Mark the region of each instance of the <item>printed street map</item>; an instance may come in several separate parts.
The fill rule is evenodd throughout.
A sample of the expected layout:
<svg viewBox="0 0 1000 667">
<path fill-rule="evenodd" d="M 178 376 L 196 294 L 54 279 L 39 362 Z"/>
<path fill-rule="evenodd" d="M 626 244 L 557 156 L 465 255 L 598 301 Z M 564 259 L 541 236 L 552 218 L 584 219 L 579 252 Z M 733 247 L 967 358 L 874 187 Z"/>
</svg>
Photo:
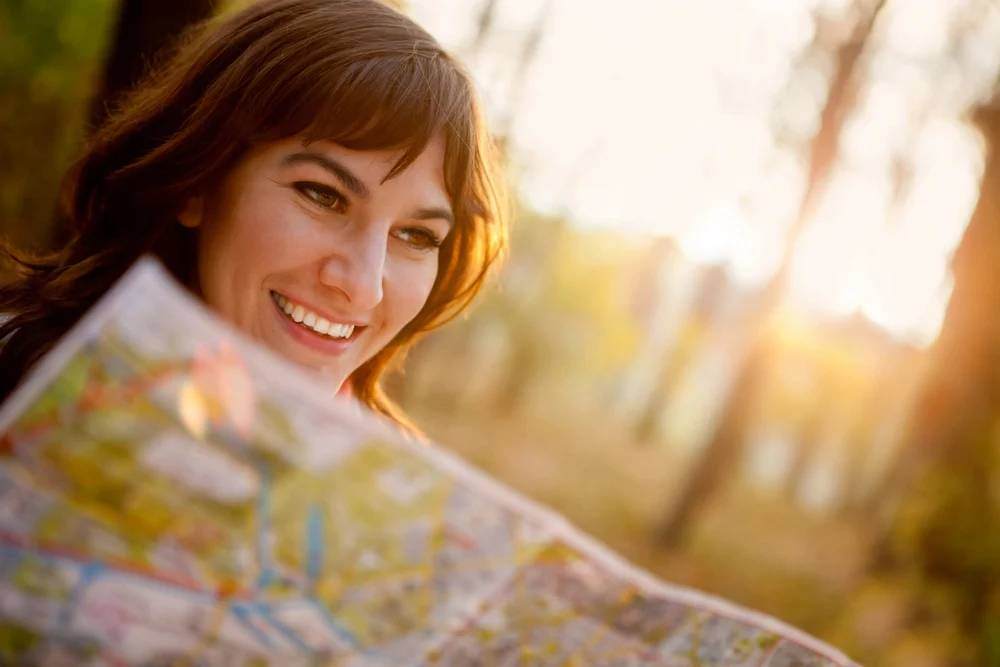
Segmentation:
<svg viewBox="0 0 1000 667">
<path fill-rule="evenodd" d="M 664 584 L 626 564 L 550 512 L 514 494 L 444 451 L 401 439 L 394 429 L 353 404 L 333 398 L 319 380 L 235 334 L 177 286 L 153 260 L 138 264 L 35 369 L 30 378 L 0 410 L 0 665 L 327 665 L 348 667 L 451 666 L 815 667 L 854 664 L 839 652 L 771 618 L 684 588 Z"/>
</svg>

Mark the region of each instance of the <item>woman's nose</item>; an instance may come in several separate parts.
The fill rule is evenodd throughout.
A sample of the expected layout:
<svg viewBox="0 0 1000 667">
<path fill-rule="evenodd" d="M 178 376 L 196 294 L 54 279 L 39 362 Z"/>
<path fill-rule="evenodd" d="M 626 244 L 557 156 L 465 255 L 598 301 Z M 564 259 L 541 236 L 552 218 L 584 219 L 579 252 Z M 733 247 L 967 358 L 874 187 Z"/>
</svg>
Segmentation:
<svg viewBox="0 0 1000 667">
<path fill-rule="evenodd" d="M 320 280 L 323 284 L 340 291 L 355 310 L 370 310 L 379 304 L 383 297 L 383 285 L 387 252 L 388 235 L 370 228 L 351 234 L 341 236 L 332 250 L 324 261 L 320 271 Z"/>
</svg>

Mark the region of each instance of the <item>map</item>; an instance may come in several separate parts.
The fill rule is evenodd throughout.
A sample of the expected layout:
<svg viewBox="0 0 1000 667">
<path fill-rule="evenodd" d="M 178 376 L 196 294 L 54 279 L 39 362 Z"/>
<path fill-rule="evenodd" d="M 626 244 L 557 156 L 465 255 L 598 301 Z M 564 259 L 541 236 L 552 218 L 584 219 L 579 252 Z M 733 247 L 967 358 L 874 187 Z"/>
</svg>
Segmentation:
<svg viewBox="0 0 1000 667">
<path fill-rule="evenodd" d="M 34 369 L 30 377 L 0 409 L 0 665 L 183 666 L 329 665 L 338 667 L 417 666 L 815 667 L 854 664 L 841 653 L 778 621 L 695 591 L 666 584 L 632 567 L 549 511 L 510 491 L 449 453 L 402 437 L 391 425 L 332 393 L 318 378 L 277 358 L 229 328 L 172 281 L 152 259 L 135 266 Z"/>
</svg>

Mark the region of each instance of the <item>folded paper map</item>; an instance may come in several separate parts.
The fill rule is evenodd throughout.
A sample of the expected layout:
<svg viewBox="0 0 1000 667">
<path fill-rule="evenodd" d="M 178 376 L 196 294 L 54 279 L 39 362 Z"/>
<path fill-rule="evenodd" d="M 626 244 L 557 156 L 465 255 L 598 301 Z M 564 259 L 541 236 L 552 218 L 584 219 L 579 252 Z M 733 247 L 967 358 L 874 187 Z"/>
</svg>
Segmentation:
<svg viewBox="0 0 1000 667">
<path fill-rule="evenodd" d="M 555 666 L 825 666 L 854 664 L 841 653 L 784 624 L 692 590 L 668 585 L 628 565 L 557 516 L 496 483 L 448 453 L 404 439 L 393 427 L 333 393 L 321 380 L 240 336 L 177 286 L 153 260 L 143 260 L 47 355 L 0 410 L 0 665 L 116 665 Z"/>
</svg>

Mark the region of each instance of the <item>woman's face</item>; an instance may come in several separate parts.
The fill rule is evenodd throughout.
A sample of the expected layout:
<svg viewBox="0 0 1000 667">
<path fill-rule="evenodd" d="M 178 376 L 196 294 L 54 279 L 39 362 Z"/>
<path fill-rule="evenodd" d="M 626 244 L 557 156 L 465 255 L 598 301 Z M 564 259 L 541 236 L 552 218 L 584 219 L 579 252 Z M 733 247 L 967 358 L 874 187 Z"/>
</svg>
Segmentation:
<svg viewBox="0 0 1000 667">
<path fill-rule="evenodd" d="M 439 246 L 451 228 L 451 210 L 443 178 L 443 138 L 437 137 L 407 169 L 387 181 L 383 179 L 402 153 L 394 150 L 354 151 L 330 142 L 304 143 L 297 137 L 262 145 L 248 153 L 213 191 L 188 201 L 180 216 L 181 224 L 199 227 L 198 268 L 203 299 L 229 321 L 289 359 L 325 374 L 338 389 L 353 371 L 384 347 L 422 308 L 436 278 Z"/>
</svg>

